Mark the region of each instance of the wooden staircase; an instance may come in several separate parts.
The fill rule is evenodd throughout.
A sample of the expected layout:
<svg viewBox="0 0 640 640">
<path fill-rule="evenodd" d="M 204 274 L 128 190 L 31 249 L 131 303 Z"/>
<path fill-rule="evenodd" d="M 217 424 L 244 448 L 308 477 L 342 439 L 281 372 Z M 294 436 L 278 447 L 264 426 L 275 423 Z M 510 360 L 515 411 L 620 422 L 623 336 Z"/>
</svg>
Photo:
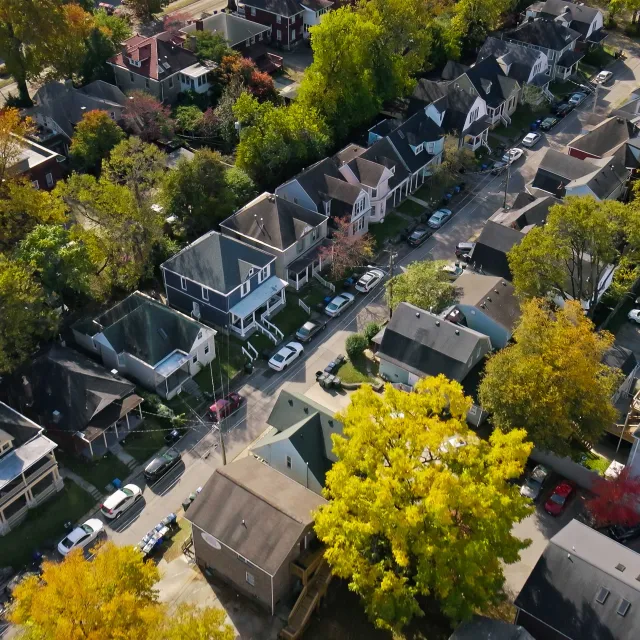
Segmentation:
<svg viewBox="0 0 640 640">
<path fill-rule="evenodd" d="M 280 637 L 284 640 L 296 640 L 301 637 L 313 613 L 319 605 L 322 598 L 326 593 L 332 578 L 331 570 L 327 562 L 323 561 L 314 575 L 304 588 L 289 616 L 287 625 L 280 633 Z"/>
</svg>

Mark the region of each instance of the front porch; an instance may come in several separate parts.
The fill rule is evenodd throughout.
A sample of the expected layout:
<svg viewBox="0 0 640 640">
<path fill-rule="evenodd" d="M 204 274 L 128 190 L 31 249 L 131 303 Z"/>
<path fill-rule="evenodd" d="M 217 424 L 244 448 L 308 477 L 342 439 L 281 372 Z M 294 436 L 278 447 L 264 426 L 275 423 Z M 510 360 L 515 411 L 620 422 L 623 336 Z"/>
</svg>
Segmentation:
<svg viewBox="0 0 640 640">
<path fill-rule="evenodd" d="M 488 147 L 488 142 L 487 144 L 489 125 L 485 130 L 479 134 L 475 135 L 465 133 L 462 144 L 467 147 L 474 151 L 478 149 L 483 146 Z"/>
<path fill-rule="evenodd" d="M 191 378 L 189 370 L 189 355 L 179 351 L 177 351 L 171 354 L 155 367 L 156 379 L 156 385 L 155 392 L 160 396 L 166 399 L 170 399 L 180 393 L 182 384 Z"/>
<path fill-rule="evenodd" d="M 573 50 L 564 53 L 557 62 L 555 68 L 555 79 L 565 80 L 577 72 L 579 61 L 584 57 L 584 53 Z"/>
<path fill-rule="evenodd" d="M 297 291 L 311 280 L 314 274 L 318 273 L 331 262 L 331 255 L 326 253 L 327 248 L 332 244 L 331 240 L 326 239 L 310 249 L 304 254 L 288 265 L 287 270 L 287 278 L 288 282 Z"/>
</svg>

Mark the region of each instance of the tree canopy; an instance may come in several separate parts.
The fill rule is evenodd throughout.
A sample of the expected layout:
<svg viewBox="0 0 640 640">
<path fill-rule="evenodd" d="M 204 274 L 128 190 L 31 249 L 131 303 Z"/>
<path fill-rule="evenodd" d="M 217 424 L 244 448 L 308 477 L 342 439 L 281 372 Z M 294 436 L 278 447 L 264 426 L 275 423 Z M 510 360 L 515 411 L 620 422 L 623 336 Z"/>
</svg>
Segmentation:
<svg viewBox="0 0 640 640">
<path fill-rule="evenodd" d="M 513 334 L 514 342 L 488 359 L 479 389 L 479 398 L 483 407 L 493 414 L 492 420 L 494 425 L 505 432 L 515 429 L 525 429 L 529 438 L 537 447 L 563 455 L 569 454 L 572 440 L 590 444 L 597 442 L 607 425 L 615 421 L 617 413 L 612 404 L 611 398 L 619 381 L 619 373 L 602 363 L 603 354 L 613 345 L 613 336 L 606 332 L 594 332 L 592 322 L 585 317 L 578 302 L 566 302 L 564 309 L 554 309 L 539 298 L 523 303 L 521 319 Z"/>
<path fill-rule="evenodd" d="M 331 246 L 321 248 L 322 260 L 330 261 L 332 278 L 340 278 L 356 267 L 363 265 L 374 256 L 374 240 L 369 234 L 355 234 L 350 218 L 346 217 L 335 219 L 337 227 L 333 231 Z"/>
<path fill-rule="evenodd" d="M 21 138 L 33 133 L 35 127 L 33 122 L 30 118 L 22 119 L 17 108 L 7 108 L 0 111 L 0 184 L 9 178 L 8 171 L 19 159 L 24 150 L 24 143 Z"/>
<path fill-rule="evenodd" d="M 77 125 L 70 146 L 70 157 L 73 164 L 78 170 L 96 172 L 99 168 L 101 162 L 124 137 L 124 132 L 109 116 L 106 112 L 99 110 L 94 110 L 83 114 L 82 119 Z"/>
<path fill-rule="evenodd" d="M 633 526 L 640 524 L 640 478 L 631 475 L 629 467 L 625 467 L 617 477 L 610 479 L 598 476 L 592 487 L 593 497 L 586 502 L 586 507 L 594 518 L 596 526 L 601 527 L 612 525 Z"/>
<path fill-rule="evenodd" d="M 143 91 L 134 91 L 129 94 L 127 103 L 123 112 L 123 119 L 127 127 L 131 132 L 146 142 L 150 142 L 173 136 L 174 123 L 170 115 L 170 110 L 153 96 Z"/>
<path fill-rule="evenodd" d="M 336 417 L 344 424 L 344 436 L 333 435 L 334 452 L 338 459 L 326 476 L 325 496 L 330 501 L 315 514 L 315 530 L 326 546 L 325 556 L 334 574 L 349 581 L 349 588 L 362 596 L 368 614 L 377 625 L 398 631 L 421 612 L 418 597 L 429 595 L 437 599 L 446 615 L 457 621 L 499 599 L 504 579 L 501 561 L 514 563 L 520 550 L 529 544 L 511 535 L 512 525 L 524 518 L 531 510 L 515 485 L 508 482 L 520 475 L 531 449 L 521 429 L 505 434 L 496 429 L 487 442 L 469 430 L 464 417 L 471 404 L 459 384 L 440 376 L 419 380 L 414 393 L 401 392 L 388 385 L 381 396 L 366 385 L 352 395 L 349 407 Z"/>
</svg>

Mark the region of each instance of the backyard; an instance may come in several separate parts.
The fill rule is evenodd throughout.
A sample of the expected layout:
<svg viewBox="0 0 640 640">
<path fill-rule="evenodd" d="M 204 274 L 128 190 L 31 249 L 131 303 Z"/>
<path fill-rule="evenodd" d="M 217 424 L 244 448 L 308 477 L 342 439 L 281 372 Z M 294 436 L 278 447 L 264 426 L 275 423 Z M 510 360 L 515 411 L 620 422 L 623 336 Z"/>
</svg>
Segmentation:
<svg viewBox="0 0 640 640">
<path fill-rule="evenodd" d="M 122 481 L 129 475 L 129 468 L 119 460 L 115 455 L 108 453 L 104 456 L 93 461 L 86 459 L 65 454 L 57 450 L 56 456 L 61 466 L 76 474 L 94 486 L 102 493 L 107 493 L 107 486 L 116 478 Z"/>
<path fill-rule="evenodd" d="M 172 428 L 170 424 L 164 419 L 152 416 L 146 416 L 142 426 L 138 429 L 130 433 L 122 444 L 126 452 L 135 458 L 139 463 L 143 463 L 159 451 L 165 445 L 164 438 Z"/>
<path fill-rule="evenodd" d="M 212 362 L 210 368 L 208 365 L 202 368 L 199 373 L 194 376 L 194 379 L 203 392 L 212 393 L 212 377 L 216 388 L 222 384 L 226 389 L 230 382 L 242 369 L 247 360 L 242 351 L 243 342 L 235 337 L 226 335 L 219 331 L 216 337 L 216 356 Z M 171 402 L 167 403 L 172 406 Z"/>
<path fill-rule="evenodd" d="M 394 238 L 404 231 L 409 224 L 407 220 L 395 213 L 391 212 L 386 215 L 383 222 L 370 225 L 369 232 L 374 239 L 378 250 L 381 250 L 388 239 Z"/>
<path fill-rule="evenodd" d="M 33 554 L 35 550 L 54 549 L 57 542 L 63 538 L 65 533 L 65 523 L 70 522 L 75 525 L 95 504 L 93 497 L 68 479 L 64 488 L 55 496 L 40 506 L 28 512 L 27 517 L 19 527 L 2 538 L 0 545 L 0 566 L 11 566 L 15 569 L 19 569 L 33 560 Z"/>
<path fill-rule="evenodd" d="M 378 363 L 371 360 L 362 355 L 352 361 L 347 360 L 341 365 L 336 374 L 343 382 L 350 383 L 359 383 L 374 382 L 378 372 Z"/>
</svg>

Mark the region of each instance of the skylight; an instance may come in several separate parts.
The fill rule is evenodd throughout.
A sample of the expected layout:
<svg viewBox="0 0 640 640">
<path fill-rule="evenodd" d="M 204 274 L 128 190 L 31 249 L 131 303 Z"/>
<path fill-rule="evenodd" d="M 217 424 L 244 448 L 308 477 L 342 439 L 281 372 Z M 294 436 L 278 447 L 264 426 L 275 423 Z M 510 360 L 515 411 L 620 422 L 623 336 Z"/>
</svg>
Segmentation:
<svg viewBox="0 0 640 640">
<path fill-rule="evenodd" d="M 622 599 L 617 609 L 618 616 L 619 615 L 624 617 L 628 611 L 631 603 L 627 600 L 626 599 Z"/>
<path fill-rule="evenodd" d="M 601 604 L 605 603 L 610 593 L 610 591 L 604 587 L 600 587 L 596 597 L 596 601 Z"/>
</svg>

